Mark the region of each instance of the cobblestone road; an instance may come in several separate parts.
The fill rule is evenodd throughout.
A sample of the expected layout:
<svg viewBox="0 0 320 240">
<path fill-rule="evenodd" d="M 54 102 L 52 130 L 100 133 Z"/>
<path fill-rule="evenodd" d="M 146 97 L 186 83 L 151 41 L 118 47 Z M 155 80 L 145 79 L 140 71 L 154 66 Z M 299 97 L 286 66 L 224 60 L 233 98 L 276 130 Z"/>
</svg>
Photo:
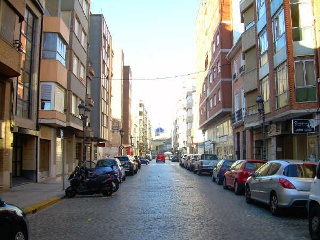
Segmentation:
<svg viewBox="0 0 320 240">
<path fill-rule="evenodd" d="M 31 240 L 76 239 L 84 239 L 151 240 L 163 239 L 168 240 L 179 239 L 226 239 L 230 240 L 271 239 L 293 239 L 302 240 L 309 239 L 307 217 L 301 212 L 294 214 L 289 212 L 280 217 L 273 217 L 266 207 L 258 205 L 247 205 L 243 196 L 237 196 L 231 191 L 226 190 L 211 181 L 209 176 L 199 176 L 182 168 L 176 163 L 166 162 L 165 164 L 153 162 L 147 166 L 143 166 L 136 175 L 127 177 L 126 181 L 121 185 L 119 190 L 111 197 L 102 197 L 102 195 L 88 196 L 78 196 L 72 199 L 66 199 L 29 217 Z"/>
</svg>

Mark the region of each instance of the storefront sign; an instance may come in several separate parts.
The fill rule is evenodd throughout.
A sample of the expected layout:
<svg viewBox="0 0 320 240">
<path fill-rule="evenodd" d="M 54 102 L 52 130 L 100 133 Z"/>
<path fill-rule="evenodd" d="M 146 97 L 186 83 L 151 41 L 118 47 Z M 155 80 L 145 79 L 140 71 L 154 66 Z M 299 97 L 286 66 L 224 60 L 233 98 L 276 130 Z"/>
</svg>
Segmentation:
<svg viewBox="0 0 320 240">
<path fill-rule="evenodd" d="M 292 122 L 292 133 L 295 134 L 302 134 L 311 133 L 315 133 L 315 120 L 313 119 L 293 119 Z"/>
</svg>

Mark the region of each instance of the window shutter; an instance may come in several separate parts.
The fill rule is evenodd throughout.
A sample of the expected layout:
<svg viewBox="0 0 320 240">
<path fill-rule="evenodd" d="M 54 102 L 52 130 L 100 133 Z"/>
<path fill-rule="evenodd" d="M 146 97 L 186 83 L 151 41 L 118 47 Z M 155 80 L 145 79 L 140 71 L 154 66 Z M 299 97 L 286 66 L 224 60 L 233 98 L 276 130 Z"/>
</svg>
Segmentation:
<svg viewBox="0 0 320 240">
<path fill-rule="evenodd" d="M 50 101 L 51 101 L 52 90 L 52 86 L 51 84 L 43 83 L 41 85 L 41 100 Z"/>
</svg>

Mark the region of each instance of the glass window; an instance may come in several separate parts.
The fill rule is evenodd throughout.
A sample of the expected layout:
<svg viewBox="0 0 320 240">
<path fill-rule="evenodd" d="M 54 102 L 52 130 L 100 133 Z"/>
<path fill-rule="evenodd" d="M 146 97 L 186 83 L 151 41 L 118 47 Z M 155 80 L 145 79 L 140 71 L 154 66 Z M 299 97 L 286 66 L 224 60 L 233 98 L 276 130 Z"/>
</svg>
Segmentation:
<svg viewBox="0 0 320 240">
<path fill-rule="evenodd" d="M 44 59 L 55 59 L 59 61 L 65 66 L 66 66 L 66 45 L 61 39 L 57 33 L 45 33 L 44 36 L 43 56 Z"/>
<path fill-rule="evenodd" d="M 262 17 L 266 10 L 265 5 L 265 0 L 257 0 L 256 2 L 257 8 L 256 6 L 257 11 L 256 9 L 257 13 L 257 18 L 260 19 Z"/>
<path fill-rule="evenodd" d="M 314 60 L 308 59 L 304 60 L 296 60 L 295 63 L 295 74 L 296 96 L 296 102 L 316 101 L 316 82 L 314 66 Z"/>
<path fill-rule="evenodd" d="M 73 57 L 73 71 L 74 75 L 78 77 L 79 75 L 79 60 L 75 54 Z"/>
<path fill-rule="evenodd" d="M 260 67 L 267 63 L 268 61 L 267 51 L 268 49 L 267 32 L 265 28 L 264 31 L 263 29 L 259 35 L 258 44 L 259 42 L 259 65 Z"/>
<path fill-rule="evenodd" d="M 267 113 L 270 112 L 270 94 L 269 77 L 267 76 L 261 80 L 260 85 L 261 83 L 260 90 L 261 96 L 263 97 L 264 103 L 265 112 Z"/>
<path fill-rule="evenodd" d="M 52 84 L 50 83 L 41 83 L 41 104 L 40 109 L 43 110 L 52 110 Z"/>
<path fill-rule="evenodd" d="M 218 32 L 216 39 L 216 41 L 217 47 L 220 43 L 220 37 Z"/>
<path fill-rule="evenodd" d="M 54 104 L 54 109 L 59 112 L 64 113 L 65 105 L 65 90 L 61 87 L 56 84 L 55 85 L 55 92 L 54 97 L 55 101 Z"/>
<path fill-rule="evenodd" d="M 291 164 L 287 166 L 286 166 L 284 170 L 283 175 L 290 177 L 307 178 L 314 178 L 316 173 L 316 165 L 314 164 Z"/>
<path fill-rule="evenodd" d="M 312 7 L 310 1 L 306 0 L 302 0 L 298 1 L 291 1 L 291 8 L 292 28 L 293 40 L 296 41 L 309 40 L 313 41 L 313 37 L 312 39 L 313 33 L 313 14 L 305 14 L 308 13 L 312 13 Z"/>
<path fill-rule="evenodd" d="M 266 176 L 270 165 L 270 163 L 265 163 L 264 165 L 259 168 L 256 172 L 256 175 L 259 176 Z"/>
<path fill-rule="evenodd" d="M 276 174 L 281 166 L 281 164 L 279 163 L 272 163 L 271 162 L 270 167 L 267 174 L 268 176 Z"/>
<path fill-rule="evenodd" d="M 286 44 L 285 27 L 285 23 L 284 10 L 282 7 L 281 10 L 274 16 L 273 23 L 274 42 L 274 49 L 275 53 L 279 52 L 279 50 L 283 48 Z"/>
<path fill-rule="evenodd" d="M 278 67 L 275 71 L 276 87 L 276 100 L 277 108 L 280 108 L 285 106 L 288 105 L 288 100 L 289 102 L 288 95 L 288 84 L 287 69 L 287 65 L 288 64 L 284 63 Z"/>
<path fill-rule="evenodd" d="M 31 12 L 27 9 L 25 9 L 25 17 L 22 23 L 21 32 L 21 39 L 23 52 L 21 58 L 22 58 L 21 73 L 17 80 L 17 96 L 16 115 L 22 117 L 27 118 L 31 118 L 31 98 L 32 84 L 33 86 L 32 79 L 35 77 L 31 71 L 31 67 L 33 62 L 34 56 L 34 52 L 33 48 L 34 46 L 34 42 L 35 24 L 34 17 Z"/>
</svg>

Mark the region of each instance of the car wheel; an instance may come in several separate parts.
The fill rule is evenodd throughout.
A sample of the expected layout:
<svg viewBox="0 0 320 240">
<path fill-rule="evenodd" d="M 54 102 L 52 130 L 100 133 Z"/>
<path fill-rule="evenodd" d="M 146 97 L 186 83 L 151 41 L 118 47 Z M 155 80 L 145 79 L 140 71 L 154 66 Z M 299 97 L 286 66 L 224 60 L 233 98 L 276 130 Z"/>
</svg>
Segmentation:
<svg viewBox="0 0 320 240">
<path fill-rule="evenodd" d="M 218 185 L 222 185 L 223 183 L 223 181 L 219 178 L 218 177 L 216 178 L 216 182 Z"/>
<path fill-rule="evenodd" d="M 211 178 L 213 183 L 214 182 L 216 181 L 216 177 L 215 179 L 214 174 L 212 174 Z"/>
<path fill-rule="evenodd" d="M 245 197 L 246 203 L 250 204 L 250 203 L 254 202 L 253 201 L 251 197 L 251 191 L 249 186 L 246 186 L 245 189 Z"/>
<path fill-rule="evenodd" d="M 65 190 L 65 194 L 67 198 L 71 198 L 75 197 L 76 193 L 74 189 L 72 189 L 74 188 L 70 186 Z"/>
<path fill-rule="evenodd" d="M 272 193 L 270 199 L 270 208 L 272 215 L 277 216 L 275 215 L 279 215 L 280 209 L 279 211 L 278 200 L 276 193 Z"/>
<path fill-rule="evenodd" d="M 26 234 L 22 229 L 21 226 L 17 226 L 14 231 L 12 235 L 12 239 L 19 240 L 24 240 L 28 239 L 28 238 Z"/>
<path fill-rule="evenodd" d="M 135 172 L 133 168 L 132 168 L 130 172 L 130 175 L 133 176 Z"/>
<path fill-rule="evenodd" d="M 224 189 L 228 189 L 228 187 L 226 183 L 226 178 L 223 178 L 223 187 Z"/>
<path fill-rule="evenodd" d="M 235 181 L 234 187 L 234 191 L 236 195 L 240 195 L 241 194 L 241 190 L 240 189 L 237 181 Z"/>
<path fill-rule="evenodd" d="M 310 236 L 312 240 L 319 240 L 320 238 L 320 206 L 316 206 L 311 209 L 309 217 L 309 230 Z"/>
<path fill-rule="evenodd" d="M 201 175 L 201 170 L 198 169 L 197 172 L 198 175 Z"/>
<path fill-rule="evenodd" d="M 113 192 L 113 190 L 112 189 L 108 190 L 102 191 L 103 196 L 110 196 L 108 197 L 112 196 Z"/>
<path fill-rule="evenodd" d="M 126 180 L 126 176 L 125 175 L 122 179 L 122 181 L 125 181 Z"/>
</svg>

